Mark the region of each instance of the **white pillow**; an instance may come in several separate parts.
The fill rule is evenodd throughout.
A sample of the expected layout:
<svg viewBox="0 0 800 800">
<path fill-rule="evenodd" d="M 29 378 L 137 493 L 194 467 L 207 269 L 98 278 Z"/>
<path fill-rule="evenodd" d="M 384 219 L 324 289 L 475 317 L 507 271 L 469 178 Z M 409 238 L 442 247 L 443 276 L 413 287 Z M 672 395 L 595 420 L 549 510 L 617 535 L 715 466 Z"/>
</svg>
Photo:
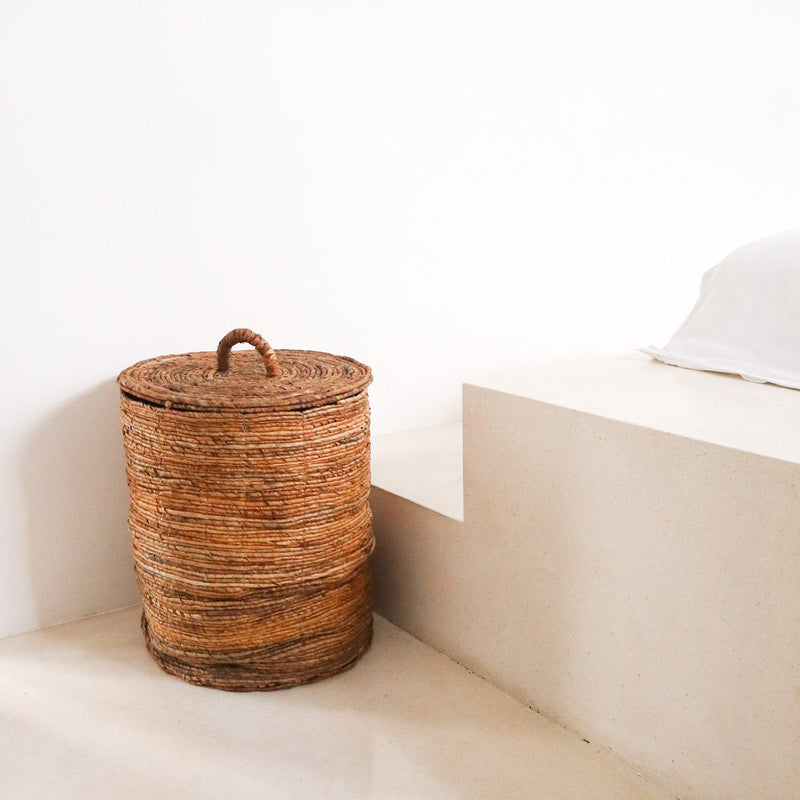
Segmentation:
<svg viewBox="0 0 800 800">
<path fill-rule="evenodd" d="M 765 238 L 738 249 L 703 275 L 699 299 L 687 319 L 663 348 L 648 347 L 642 351 L 668 364 L 695 369 L 738 374 L 749 381 L 768 382 L 792 388 L 800 388 L 800 229 Z"/>
</svg>

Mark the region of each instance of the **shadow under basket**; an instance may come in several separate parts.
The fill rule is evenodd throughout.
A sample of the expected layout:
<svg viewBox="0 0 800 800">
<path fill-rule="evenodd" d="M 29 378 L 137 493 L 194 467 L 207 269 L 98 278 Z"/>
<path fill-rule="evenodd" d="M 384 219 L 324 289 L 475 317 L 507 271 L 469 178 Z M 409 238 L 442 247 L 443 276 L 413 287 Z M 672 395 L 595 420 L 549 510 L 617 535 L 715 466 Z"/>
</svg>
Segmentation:
<svg viewBox="0 0 800 800">
<path fill-rule="evenodd" d="M 164 670 L 189 682 L 234 691 L 278 689 L 321 679 L 350 667 L 369 646 L 372 634 L 372 612 L 368 558 L 374 546 L 370 508 L 369 368 L 349 358 L 311 351 L 273 350 L 261 337 L 246 329 L 236 329 L 222 339 L 217 351 L 158 357 L 137 363 L 120 374 L 121 410 L 130 500 L 129 524 L 137 578 L 144 605 L 142 624 L 149 652 Z M 249 342 L 257 349 L 231 353 L 233 343 Z"/>
</svg>

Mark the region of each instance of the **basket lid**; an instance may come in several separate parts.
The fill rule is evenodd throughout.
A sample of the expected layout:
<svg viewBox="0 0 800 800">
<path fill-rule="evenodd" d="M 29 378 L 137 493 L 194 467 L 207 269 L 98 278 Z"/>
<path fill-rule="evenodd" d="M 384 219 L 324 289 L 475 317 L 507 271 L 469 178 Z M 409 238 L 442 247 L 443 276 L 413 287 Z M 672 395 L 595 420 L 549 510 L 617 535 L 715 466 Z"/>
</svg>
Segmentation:
<svg viewBox="0 0 800 800">
<path fill-rule="evenodd" d="M 216 352 L 201 352 L 162 356 L 138 362 L 117 376 L 121 389 L 130 396 L 168 408 L 199 411 L 256 411 L 299 410 L 327 405 L 362 392 L 372 380 L 370 368 L 350 358 L 322 352 L 301 350 L 273 350 L 263 338 L 248 329 L 235 329 L 222 338 Z M 243 342 L 251 343 L 255 351 L 231 352 L 232 345 Z"/>
</svg>

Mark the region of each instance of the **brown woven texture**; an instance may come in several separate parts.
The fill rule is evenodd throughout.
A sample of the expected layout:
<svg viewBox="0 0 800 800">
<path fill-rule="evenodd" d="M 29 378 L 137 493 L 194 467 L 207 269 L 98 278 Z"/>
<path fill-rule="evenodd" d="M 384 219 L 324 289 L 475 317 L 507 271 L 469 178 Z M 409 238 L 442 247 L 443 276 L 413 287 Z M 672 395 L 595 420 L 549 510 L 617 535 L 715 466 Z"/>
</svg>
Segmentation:
<svg viewBox="0 0 800 800">
<path fill-rule="evenodd" d="M 274 350 L 260 337 L 246 329 L 236 329 L 221 340 L 218 352 L 165 356 L 138 363 L 120 374 L 121 410 L 131 504 L 129 518 L 136 573 L 144 604 L 142 625 L 150 652 L 166 671 L 194 683 L 235 691 L 275 689 L 317 680 L 347 668 L 368 648 L 373 633 L 368 558 L 374 545 L 368 500 L 370 468 L 368 385 L 371 379 L 369 368 L 350 359 L 311 351 Z M 229 352 L 233 343 L 249 341 L 257 350 Z"/>
</svg>

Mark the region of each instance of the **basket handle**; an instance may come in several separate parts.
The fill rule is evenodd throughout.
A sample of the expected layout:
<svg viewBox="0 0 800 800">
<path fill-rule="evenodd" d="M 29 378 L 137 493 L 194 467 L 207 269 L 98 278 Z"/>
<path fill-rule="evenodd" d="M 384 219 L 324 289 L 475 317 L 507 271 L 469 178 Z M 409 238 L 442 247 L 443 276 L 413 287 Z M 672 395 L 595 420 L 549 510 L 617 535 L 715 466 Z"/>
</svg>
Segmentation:
<svg viewBox="0 0 800 800">
<path fill-rule="evenodd" d="M 230 354 L 232 346 L 239 343 L 248 343 L 254 346 L 262 357 L 268 377 L 280 377 L 281 371 L 275 352 L 266 340 L 251 330 L 244 328 L 239 328 L 231 331 L 220 340 L 217 350 L 217 372 L 226 372 L 230 365 Z"/>
</svg>

